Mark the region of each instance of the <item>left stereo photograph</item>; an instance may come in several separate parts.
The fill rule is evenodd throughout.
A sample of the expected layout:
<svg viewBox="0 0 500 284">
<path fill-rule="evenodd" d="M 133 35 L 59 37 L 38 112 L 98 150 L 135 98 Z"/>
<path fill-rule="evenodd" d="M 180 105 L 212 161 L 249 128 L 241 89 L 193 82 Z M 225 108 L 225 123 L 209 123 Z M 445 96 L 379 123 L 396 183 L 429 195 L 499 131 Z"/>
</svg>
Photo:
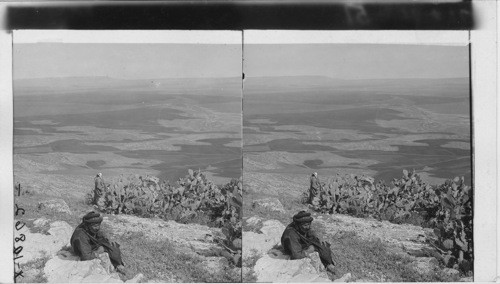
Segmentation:
<svg viewBox="0 0 500 284">
<path fill-rule="evenodd" d="M 242 132 L 242 58 L 241 31 L 53 31 L 21 30 L 13 33 L 13 74 L 14 134 L 13 149 L 15 225 L 14 276 L 16 282 L 232 282 L 241 282 Z"/>
</svg>

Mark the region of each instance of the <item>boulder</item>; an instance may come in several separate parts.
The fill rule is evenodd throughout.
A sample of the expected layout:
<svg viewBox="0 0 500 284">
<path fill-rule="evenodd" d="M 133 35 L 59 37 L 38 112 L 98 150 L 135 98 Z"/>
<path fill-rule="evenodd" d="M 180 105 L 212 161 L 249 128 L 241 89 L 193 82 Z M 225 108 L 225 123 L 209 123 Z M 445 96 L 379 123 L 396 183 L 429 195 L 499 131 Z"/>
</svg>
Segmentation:
<svg viewBox="0 0 500 284">
<path fill-rule="evenodd" d="M 49 283 L 51 282 L 60 283 L 124 283 L 120 279 L 118 274 L 110 269 L 112 266 L 106 254 L 101 254 L 100 258 L 87 261 L 80 261 L 78 256 L 76 256 L 67 251 L 60 251 L 56 256 L 51 259 L 45 264 L 44 273 Z"/>
<path fill-rule="evenodd" d="M 66 202 L 62 199 L 53 199 L 49 200 L 46 200 L 38 203 L 38 208 L 41 209 L 46 208 L 57 212 L 71 214 L 71 211 L 69 207 Z"/>
<path fill-rule="evenodd" d="M 138 274 L 134 277 L 133 278 L 126 281 L 124 282 L 127 283 L 139 283 L 145 279 L 145 276 L 141 273 Z"/>
<path fill-rule="evenodd" d="M 260 230 L 260 232 L 261 232 L 267 236 L 281 239 L 281 235 L 282 235 L 286 227 L 279 221 L 275 220 L 268 220 L 264 222 Z"/>
<path fill-rule="evenodd" d="M 69 246 L 70 239 L 74 229 L 67 223 L 63 221 L 58 221 L 50 223 L 50 228 L 46 234 L 36 233 L 31 233 L 27 225 L 15 233 L 15 236 L 25 235 L 25 240 L 23 243 L 23 249 L 20 254 L 24 256 L 17 261 L 21 264 L 40 258 L 53 256 L 62 248 L 65 246 Z"/>
<path fill-rule="evenodd" d="M 247 225 L 256 227 L 257 226 L 261 223 L 262 223 L 262 219 L 258 217 L 254 216 L 249 218 L 246 220 L 246 223 Z"/>
<path fill-rule="evenodd" d="M 243 232 L 243 244 L 242 253 L 244 263 L 246 259 L 251 258 L 251 257 L 263 255 L 275 246 L 279 245 L 279 241 L 273 238 L 271 238 L 265 235 L 252 232 Z"/>
<path fill-rule="evenodd" d="M 43 269 L 39 269 L 28 267 L 23 267 L 23 273 L 21 278 L 23 283 L 38 283 L 42 282 L 45 276 L 43 274 Z"/>
<path fill-rule="evenodd" d="M 451 278 L 455 280 L 459 278 L 460 274 L 461 273 L 457 270 L 452 268 L 444 268 L 442 271 L 444 275 Z"/>
<path fill-rule="evenodd" d="M 352 277 L 351 273 L 347 273 L 345 274 L 341 277 L 337 279 L 336 279 L 332 282 L 348 282 L 350 281 Z M 374 282 L 372 281 L 364 281 L 367 282 Z"/>
<path fill-rule="evenodd" d="M 43 217 L 42 217 L 38 219 L 36 219 L 33 223 L 33 225 L 36 227 L 42 227 L 49 223 L 49 220 Z"/>
<path fill-rule="evenodd" d="M 460 277 L 459 282 L 474 282 L 473 277 L 463 277 L 465 278 L 461 278 Z"/>
<path fill-rule="evenodd" d="M 267 198 L 265 199 L 261 199 L 253 201 L 252 206 L 254 208 L 258 209 L 262 209 L 270 211 L 276 211 L 282 213 L 286 213 L 286 212 L 283 206 L 280 201 L 276 198 Z"/>
<path fill-rule="evenodd" d="M 309 257 L 296 260 L 290 260 L 288 256 L 282 255 L 276 259 L 267 254 L 257 261 L 254 267 L 254 272 L 258 282 L 331 282 L 319 258 L 318 253 L 312 253 Z"/>
<path fill-rule="evenodd" d="M 202 261 L 202 265 L 208 272 L 213 273 L 218 273 L 224 269 L 224 267 L 230 266 L 228 260 L 224 257 L 205 257 L 205 260 Z"/>
<path fill-rule="evenodd" d="M 420 257 L 422 258 L 417 258 L 417 260 L 407 265 L 412 269 L 415 270 L 417 273 L 422 274 L 429 274 L 433 272 L 438 266 L 438 262 L 435 258 L 431 257 Z"/>
<path fill-rule="evenodd" d="M 248 258 L 252 257 L 256 255 L 264 255 L 274 247 L 280 246 L 281 242 L 281 236 L 285 228 L 285 227 L 281 222 L 274 220 L 268 220 L 263 222 L 263 226 L 260 230 L 262 234 L 251 232 L 243 232 L 243 248 L 242 252 L 244 260 Z"/>
</svg>

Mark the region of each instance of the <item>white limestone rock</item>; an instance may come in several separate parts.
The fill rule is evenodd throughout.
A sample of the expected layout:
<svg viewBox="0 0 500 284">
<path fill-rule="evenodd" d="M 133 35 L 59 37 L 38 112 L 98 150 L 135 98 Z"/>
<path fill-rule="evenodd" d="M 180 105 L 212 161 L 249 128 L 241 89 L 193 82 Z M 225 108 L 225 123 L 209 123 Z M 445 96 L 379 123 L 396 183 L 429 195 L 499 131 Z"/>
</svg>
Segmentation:
<svg viewBox="0 0 500 284">
<path fill-rule="evenodd" d="M 54 256 L 59 250 L 65 246 L 69 246 L 70 239 L 74 229 L 67 223 L 63 221 L 57 221 L 50 223 L 50 228 L 46 234 L 36 233 L 31 233 L 28 227 L 26 225 L 20 230 L 15 233 L 15 236 L 25 235 L 25 241 L 22 243 L 23 249 L 21 253 L 23 257 L 18 259 L 19 264 L 23 264 L 30 261 L 47 256 Z"/>
<path fill-rule="evenodd" d="M 281 239 L 281 235 L 282 235 L 286 227 L 279 221 L 275 220 L 268 220 L 263 222 L 263 225 L 260 231 L 267 236 Z"/>
<path fill-rule="evenodd" d="M 62 199 L 52 199 L 50 200 L 45 200 L 38 203 L 38 209 L 47 208 L 57 212 L 71 214 L 71 211 L 69 207 L 66 202 Z"/>
<path fill-rule="evenodd" d="M 283 213 L 287 213 L 286 212 L 283 206 L 279 200 L 280 199 L 274 198 L 267 198 L 265 199 L 261 199 L 253 201 L 252 206 L 255 208 L 261 208 L 270 211 L 275 211 Z"/>
<path fill-rule="evenodd" d="M 412 269 L 415 270 L 417 273 L 422 274 L 429 274 L 433 272 L 438 266 L 438 262 L 435 258 L 431 257 L 420 257 L 422 258 L 417 258 L 417 260 L 407 265 Z"/>
<path fill-rule="evenodd" d="M 252 226 L 258 226 L 261 222 L 262 224 L 262 219 L 258 217 L 254 216 L 249 218 L 246 221 L 247 225 Z"/>
<path fill-rule="evenodd" d="M 111 264 L 108 257 L 102 257 L 87 261 L 80 261 L 79 257 L 71 254 L 70 252 L 64 251 L 60 251 L 58 254 L 47 262 L 44 268 L 44 273 L 49 283 L 123 283 L 116 272 L 111 272 L 109 268 Z"/>
<path fill-rule="evenodd" d="M 332 282 L 348 282 L 350 281 L 352 277 L 351 273 L 347 273 L 345 274 L 341 277 L 337 279 L 336 279 Z M 368 281 L 371 282 L 373 281 Z"/>
<path fill-rule="evenodd" d="M 274 220 L 269 220 L 264 222 L 263 221 L 263 226 L 260 230 L 262 234 L 251 232 L 243 232 L 243 260 L 254 256 L 255 255 L 263 255 L 270 251 L 273 247 L 281 245 L 281 236 L 285 228 L 285 227 L 281 222 Z"/>
<path fill-rule="evenodd" d="M 145 276 L 141 273 L 138 274 L 131 279 L 130 279 L 124 282 L 127 283 L 139 283 L 145 279 Z"/>
<path fill-rule="evenodd" d="M 289 260 L 289 257 L 285 255 L 276 258 L 266 255 L 259 259 L 256 263 L 254 268 L 254 272 L 257 278 L 257 282 L 331 282 L 325 270 L 320 261 L 318 253 L 312 253 L 309 257 L 296 260 Z"/>
<path fill-rule="evenodd" d="M 228 260 L 224 257 L 205 257 L 205 260 L 202 261 L 202 266 L 210 273 L 217 273 L 221 272 L 224 268 L 228 266 L 229 264 Z"/>
<path fill-rule="evenodd" d="M 48 223 L 49 223 L 49 220 L 43 217 L 42 217 L 38 219 L 36 219 L 33 223 L 33 225 L 36 227 L 42 227 Z"/>
<path fill-rule="evenodd" d="M 445 268 L 442 270 L 445 275 L 451 278 L 455 278 L 458 279 L 460 275 L 460 272 L 458 270 L 451 268 Z"/>
</svg>

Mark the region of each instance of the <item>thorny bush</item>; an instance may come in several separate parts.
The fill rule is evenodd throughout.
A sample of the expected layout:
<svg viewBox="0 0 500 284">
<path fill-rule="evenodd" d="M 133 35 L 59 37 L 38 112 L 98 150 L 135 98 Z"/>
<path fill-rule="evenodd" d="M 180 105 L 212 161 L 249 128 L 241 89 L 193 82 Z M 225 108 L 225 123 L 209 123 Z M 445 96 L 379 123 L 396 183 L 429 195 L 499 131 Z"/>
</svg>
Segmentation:
<svg viewBox="0 0 500 284">
<path fill-rule="evenodd" d="M 126 178 L 122 176 L 112 181 L 96 204 L 101 212 L 116 214 L 131 214 L 146 217 L 157 217 L 165 219 L 173 219 L 179 222 L 186 222 L 201 214 L 208 215 L 215 225 L 222 228 L 225 238 L 216 240 L 227 251 L 236 265 L 241 265 L 241 249 L 242 227 L 241 221 L 242 193 L 242 184 L 240 180 L 234 179 L 229 183 L 221 187 L 217 186 L 207 179 L 203 173 L 189 169 L 187 175 L 177 181 L 175 186 L 171 185 L 166 181 L 160 181 L 157 177 L 151 176 L 142 177 L 133 175 Z"/>
<path fill-rule="evenodd" d="M 360 217 L 372 217 L 398 223 L 406 222 L 411 216 L 416 215 L 422 216 L 428 226 L 433 227 L 437 238 L 430 243 L 440 252 L 444 263 L 447 267 L 458 268 L 466 273 L 472 270 L 473 256 L 473 220 L 472 216 L 473 208 L 473 189 L 464 183 L 464 178 L 457 177 L 452 180 L 448 180 L 442 185 L 434 186 L 426 185 L 416 173 L 404 170 L 402 179 L 393 179 L 392 186 L 387 186 L 383 181 L 376 182 L 370 177 L 349 175 L 343 176 L 337 175 L 328 179 L 319 194 L 313 198 L 311 204 L 314 210 L 323 213 L 335 213 L 348 214 Z"/>
</svg>

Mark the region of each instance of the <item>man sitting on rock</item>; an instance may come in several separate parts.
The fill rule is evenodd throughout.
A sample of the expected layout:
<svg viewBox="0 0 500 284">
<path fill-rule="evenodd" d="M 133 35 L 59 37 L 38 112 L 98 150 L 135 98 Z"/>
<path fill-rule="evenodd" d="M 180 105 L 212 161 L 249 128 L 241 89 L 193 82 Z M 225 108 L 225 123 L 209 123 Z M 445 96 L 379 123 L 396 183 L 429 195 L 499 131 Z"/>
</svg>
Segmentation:
<svg viewBox="0 0 500 284">
<path fill-rule="evenodd" d="M 78 255 L 82 261 L 95 259 L 99 257 L 99 254 L 107 252 L 112 263 L 116 270 L 124 274 L 125 274 L 125 270 L 123 262 L 121 258 L 121 254 L 118 243 L 110 243 L 109 241 L 100 230 L 100 226 L 103 219 L 98 212 L 90 212 L 83 217 L 83 221 L 74 231 L 70 241 L 71 246 L 76 255 Z"/>
<path fill-rule="evenodd" d="M 291 259 L 301 259 L 306 257 L 312 252 L 317 251 L 324 266 L 332 273 L 334 273 L 334 264 L 329 242 L 320 241 L 320 240 L 311 229 L 311 224 L 313 220 L 310 213 L 305 211 L 301 211 L 294 216 L 293 217 L 293 222 L 287 226 L 281 237 L 281 242 L 284 249 L 285 253 L 291 256 Z"/>
</svg>

